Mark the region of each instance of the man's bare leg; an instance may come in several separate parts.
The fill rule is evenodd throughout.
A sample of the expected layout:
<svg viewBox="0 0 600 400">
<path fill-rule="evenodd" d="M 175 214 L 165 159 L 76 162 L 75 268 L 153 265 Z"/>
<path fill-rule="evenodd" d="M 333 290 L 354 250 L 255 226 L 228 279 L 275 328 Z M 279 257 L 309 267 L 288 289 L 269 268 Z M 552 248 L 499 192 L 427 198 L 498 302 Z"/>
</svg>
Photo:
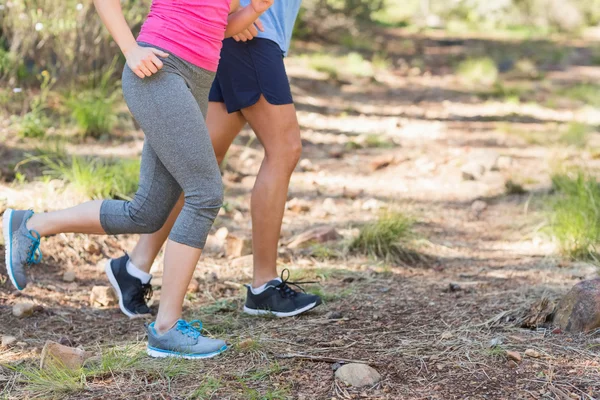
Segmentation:
<svg viewBox="0 0 600 400">
<path fill-rule="evenodd" d="M 295 108 L 293 104 L 281 105 L 271 105 L 262 95 L 256 104 L 242 110 L 242 114 L 251 126 L 265 150 L 265 156 L 261 166 L 252 192 L 251 205 L 253 241 L 254 276 L 252 286 L 258 287 L 277 277 L 277 250 L 291 175 L 300 157 L 302 149 L 300 131 Z"/>
</svg>

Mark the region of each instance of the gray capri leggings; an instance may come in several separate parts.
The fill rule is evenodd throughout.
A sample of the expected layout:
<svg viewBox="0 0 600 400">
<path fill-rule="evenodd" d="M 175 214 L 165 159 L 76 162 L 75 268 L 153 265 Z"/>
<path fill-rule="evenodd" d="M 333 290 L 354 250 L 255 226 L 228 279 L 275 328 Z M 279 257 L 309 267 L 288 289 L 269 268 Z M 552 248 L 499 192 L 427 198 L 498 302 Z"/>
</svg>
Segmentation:
<svg viewBox="0 0 600 400">
<path fill-rule="evenodd" d="M 203 248 L 210 229 L 222 204 L 223 190 L 220 172 L 204 118 L 208 105 L 208 94 L 215 74 L 198 67 L 171 54 L 168 58 L 162 59 L 164 66 L 158 73 L 140 80 L 126 65 L 122 77 L 123 94 L 129 109 L 146 135 L 142 154 L 139 187 L 132 201 L 107 200 L 102 203 L 100 214 L 101 225 L 107 234 L 142 233 L 153 233 L 163 226 L 183 190 L 185 203 L 170 234 L 170 240 L 196 248 Z"/>
</svg>

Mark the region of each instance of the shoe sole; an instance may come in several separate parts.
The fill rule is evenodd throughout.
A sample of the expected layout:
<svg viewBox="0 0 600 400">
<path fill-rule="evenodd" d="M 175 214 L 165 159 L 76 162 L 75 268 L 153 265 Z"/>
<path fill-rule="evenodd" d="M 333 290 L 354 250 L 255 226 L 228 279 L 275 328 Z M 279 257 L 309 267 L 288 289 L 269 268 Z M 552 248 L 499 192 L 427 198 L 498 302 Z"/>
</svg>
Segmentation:
<svg viewBox="0 0 600 400">
<path fill-rule="evenodd" d="M 18 285 L 14 276 L 12 261 L 12 234 L 11 229 L 14 210 L 8 208 L 3 215 L 3 232 L 5 247 L 5 263 L 8 275 L 13 285 L 17 290 L 22 291 L 23 289 Z"/>
<path fill-rule="evenodd" d="M 123 298 L 122 293 L 112 270 L 111 265 L 112 260 L 108 260 L 105 267 L 105 272 L 111 285 L 115 291 L 118 297 L 119 301 L 119 307 L 123 314 L 124 314 L 131 319 L 141 318 L 152 315 L 150 314 L 139 314 L 133 313 L 126 309 L 123 302 Z"/>
<path fill-rule="evenodd" d="M 243 312 L 251 315 L 270 315 L 275 316 L 280 318 L 296 316 L 312 309 L 321 303 L 314 302 L 304 307 L 290 312 L 275 312 L 270 310 L 252 309 L 244 305 Z"/>
<path fill-rule="evenodd" d="M 222 353 L 227 350 L 226 346 L 215 352 L 203 354 L 190 355 L 190 354 L 179 353 L 166 350 L 159 349 L 148 346 L 146 351 L 149 356 L 155 358 L 175 358 L 192 360 L 197 359 L 205 359 L 214 357 Z"/>
</svg>

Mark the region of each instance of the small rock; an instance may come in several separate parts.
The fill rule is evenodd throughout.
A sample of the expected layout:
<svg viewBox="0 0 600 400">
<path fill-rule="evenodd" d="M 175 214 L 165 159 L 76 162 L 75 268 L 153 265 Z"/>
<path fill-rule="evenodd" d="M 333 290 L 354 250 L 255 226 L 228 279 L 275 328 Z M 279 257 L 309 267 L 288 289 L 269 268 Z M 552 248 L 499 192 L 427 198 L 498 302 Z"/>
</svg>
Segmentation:
<svg viewBox="0 0 600 400">
<path fill-rule="evenodd" d="M 339 319 L 343 318 L 343 314 L 341 312 L 337 311 L 331 311 L 326 314 L 326 318 L 329 319 Z"/>
<path fill-rule="evenodd" d="M 454 334 L 452 332 L 448 331 L 442 333 L 441 338 L 442 340 L 446 340 L 450 339 L 454 337 Z"/>
<path fill-rule="evenodd" d="M 301 170 L 305 172 L 314 172 L 319 170 L 318 166 L 313 165 L 313 163 L 308 159 L 302 159 L 298 164 Z"/>
<path fill-rule="evenodd" d="M 446 291 L 451 293 L 461 291 L 463 290 L 461 286 L 459 284 L 455 283 L 449 283 L 449 285 Z"/>
<path fill-rule="evenodd" d="M 16 343 L 17 339 L 16 337 L 8 335 L 3 335 L 1 339 L 1 343 L 2 347 L 8 347 Z"/>
<path fill-rule="evenodd" d="M 507 350 L 506 355 L 509 359 L 519 363 L 522 361 L 522 358 L 519 352 L 513 351 L 508 351 Z"/>
<path fill-rule="evenodd" d="M 363 191 L 361 190 L 352 190 L 345 187 L 344 187 L 342 192 L 342 196 L 345 198 L 353 200 L 355 200 L 363 194 Z"/>
<path fill-rule="evenodd" d="M 525 355 L 532 358 L 540 358 L 541 356 L 541 354 L 537 351 L 532 349 L 528 349 L 525 351 Z"/>
<path fill-rule="evenodd" d="M 391 165 L 395 162 L 395 157 L 391 156 L 383 156 L 377 158 L 370 162 L 369 167 L 372 172 L 383 169 Z"/>
<path fill-rule="evenodd" d="M 187 293 L 193 294 L 198 292 L 200 288 L 200 285 L 197 279 L 193 278 L 192 279 L 189 284 L 187 289 Z"/>
<path fill-rule="evenodd" d="M 214 283 L 218 281 L 219 280 L 218 276 L 215 272 L 211 272 L 207 274 L 206 273 L 205 280 L 208 283 Z"/>
<path fill-rule="evenodd" d="M 332 369 L 334 372 L 338 370 L 342 365 L 341 363 L 337 362 L 333 364 L 332 365 Z"/>
<path fill-rule="evenodd" d="M 554 323 L 560 327 L 563 331 L 574 333 L 586 333 L 594 330 L 600 328 L 600 278 L 588 280 L 577 283 L 561 300 L 557 307 Z"/>
<path fill-rule="evenodd" d="M 309 202 L 305 200 L 296 198 L 294 198 L 289 201 L 288 201 L 286 205 L 286 209 L 296 213 L 301 213 L 310 211 L 311 207 Z"/>
<path fill-rule="evenodd" d="M 252 254 L 252 241 L 250 237 L 238 235 L 229 234 L 226 241 L 225 249 L 227 257 L 236 258 Z"/>
<path fill-rule="evenodd" d="M 82 367 L 86 359 L 90 358 L 92 354 L 87 352 L 82 349 L 65 346 L 55 342 L 47 341 L 42 351 L 40 363 L 40 369 L 57 368 L 65 368 L 71 370 L 77 370 Z"/>
<path fill-rule="evenodd" d="M 33 314 L 36 309 L 36 305 L 35 304 L 31 302 L 26 301 L 24 302 L 19 302 L 14 304 L 12 310 L 13 315 L 18 318 L 22 318 L 27 317 Z"/>
<path fill-rule="evenodd" d="M 311 229 L 300 234 L 291 239 L 290 243 L 286 246 L 291 249 L 303 248 L 315 243 L 324 243 L 329 241 L 338 240 L 342 237 L 341 236 L 334 227 L 323 226 Z"/>
<path fill-rule="evenodd" d="M 503 170 L 507 169 L 511 167 L 513 163 L 513 161 L 512 157 L 508 156 L 499 156 L 496 161 L 496 162 L 492 167 L 491 169 L 495 171 Z"/>
<path fill-rule="evenodd" d="M 228 236 L 229 232 L 228 228 L 226 227 L 222 227 L 218 229 L 214 236 L 221 241 L 224 242 Z"/>
<path fill-rule="evenodd" d="M 74 271 L 65 271 L 62 278 L 64 282 L 71 282 L 75 281 L 76 275 Z"/>
<path fill-rule="evenodd" d="M 99 255 L 101 254 L 101 250 L 97 243 L 90 241 L 91 242 L 87 242 L 84 247 L 87 253 L 91 254 L 92 255 Z"/>
<path fill-rule="evenodd" d="M 240 349 L 248 349 L 255 346 L 256 345 L 256 341 L 255 340 L 251 338 L 247 338 L 240 342 L 239 343 L 237 347 Z"/>
<path fill-rule="evenodd" d="M 335 147 L 329 150 L 328 154 L 330 158 L 337 159 L 343 158 L 344 154 L 345 154 L 345 150 L 343 147 L 339 146 L 337 147 Z"/>
<path fill-rule="evenodd" d="M 490 348 L 496 347 L 501 345 L 503 342 L 502 338 L 494 338 L 490 340 L 489 345 Z"/>
<path fill-rule="evenodd" d="M 218 254 L 223 252 L 224 250 L 224 241 L 218 238 L 214 235 L 208 235 L 203 251 L 203 253 Z"/>
<path fill-rule="evenodd" d="M 485 201 L 479 200 L 475 200 L 471 205 L 471 211 L 478 214 L 482 212 L 486 209 L 487 209 L 488 205 Z"/>
<path fill-rule="evenodd" d="M 361 209 L 366 211 L 373 210 L 377 210 L 381 208 L 382 207 L 381 202 L 375 199 L 370 199 L 362 203 Z"/>
<path fill-rule="evenodd" d="M 355 387 L 371 386 L 377 383 L 381 380 L 380 374 L 373 368 L 365 364 L 351 363 L 341 366 L 335 373 L 335 377 L 347 385 Z"/>
<path fill-rule="evenodd" d="M 92 307 L 107 307 L 116 305 L 119 302 L 112 288 L 107 286 L 94 286 L 90 294 L 90 303 Z"/>
<path fill-rule="evenodd" d="M 463 180 L 477 180 L 483 177 L 486 171 L 486 167 L 476 162 L 469 162 L 462 167 L 461 170 Z"/>
<path fill-rule="evenodd" d="M 330 214 L 335 214 L 337 211 L 337 207 L 333 198 L 327 198 L 323 201 L 322 208 L 323 210 Z"/>
</svg>

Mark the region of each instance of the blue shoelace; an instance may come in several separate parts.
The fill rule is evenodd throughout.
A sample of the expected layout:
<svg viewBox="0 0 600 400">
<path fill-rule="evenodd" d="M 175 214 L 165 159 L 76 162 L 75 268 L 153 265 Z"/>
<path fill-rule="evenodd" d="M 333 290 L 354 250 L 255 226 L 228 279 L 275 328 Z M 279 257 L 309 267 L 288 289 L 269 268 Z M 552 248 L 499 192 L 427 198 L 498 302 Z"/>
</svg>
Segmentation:
<svg viewBox="0 0 600 400">
<path fill-rule="evenodd" d="M 195 339 L 201 336 L 202 324 L 201 320 L 195 320 L 188 322 L 183 320 L 179 320 L 176 325 L 176 329 L 186 335 L 191 337 Z"/>
<path fill-rule="evenodd" d="M 40 250 L 41 236 L 36 230 L 31 230 L 27 236 L 32 241 L 29 250 L 27 261 L 30 264 L 38 264 L 43 260 L 43 256 L 41 249 Z"/>
</svg>

